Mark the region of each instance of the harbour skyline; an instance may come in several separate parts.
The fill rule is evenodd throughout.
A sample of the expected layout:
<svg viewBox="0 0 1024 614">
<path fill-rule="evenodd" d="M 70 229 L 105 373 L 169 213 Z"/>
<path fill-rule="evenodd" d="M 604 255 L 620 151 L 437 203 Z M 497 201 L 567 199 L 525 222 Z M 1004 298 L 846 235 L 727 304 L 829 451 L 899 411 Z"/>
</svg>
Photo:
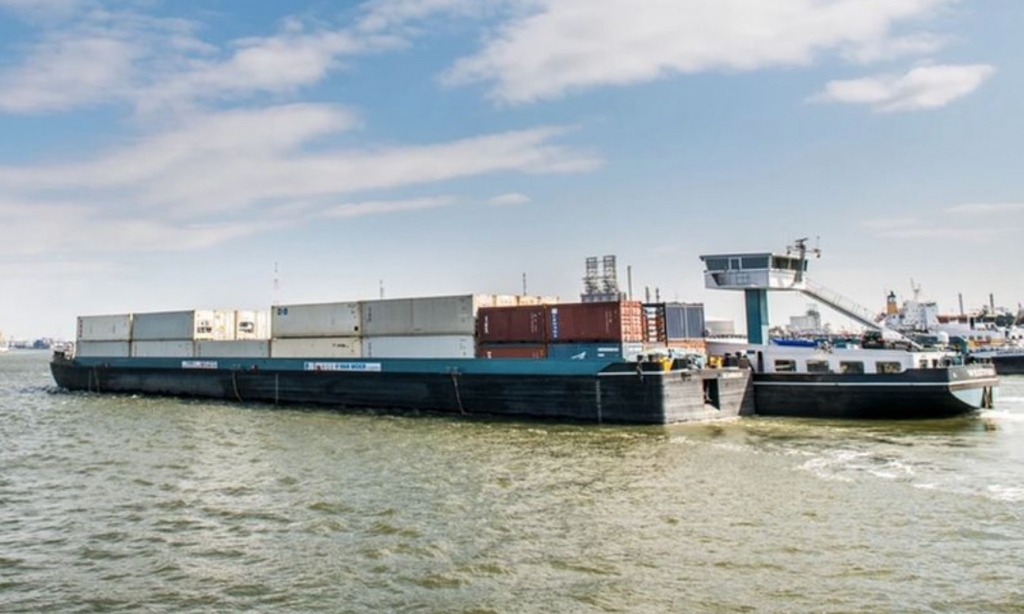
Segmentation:
<svg viewBox="0 0 1024 614">
<path fill-rule="evenodd" d="M 1017 238 L 1024 220 L 1024 198 L 1016 170 L 1024 123 L 1015 111 L 1024 89 L 1019 7 L 1008 0 L 973 5 L 953 0 L 897 0 L 876 4 L 796 0 L 652 1 L 639 8 L 624 0 L 450 0 L 277 3 L 222 0 L 187 9 L 167 2 L 80 0 L 0 1 L 0 229 L 0 327 L 12 338 L 73 338 L 75 315 L 199 308 L 266 308 L 273 302 L 329 302 L 420 295 L 520 292 L 526 274 L 527 292 L 571 299 L 581 292 L 585 257 L 617 254 L 620 283 L 630 266 L 635 297 L 657 287 L 662 299 L 706 303 L 708 315 L 743 322 L 741 295 L 703 290 L 701 253 L 776 251 L 807 235 L 824 253 L 811 263 L 811 278 L 879 311 L 889 290 L 909 298 L 912 278 L 946 313 L 990 303 L 1014 309 L 1024 296 L 1009 267 L 1023 255 Z M 772 296 L 773 320 L 781 325 L 809 304 L 804 296 Z"/>
</svg>

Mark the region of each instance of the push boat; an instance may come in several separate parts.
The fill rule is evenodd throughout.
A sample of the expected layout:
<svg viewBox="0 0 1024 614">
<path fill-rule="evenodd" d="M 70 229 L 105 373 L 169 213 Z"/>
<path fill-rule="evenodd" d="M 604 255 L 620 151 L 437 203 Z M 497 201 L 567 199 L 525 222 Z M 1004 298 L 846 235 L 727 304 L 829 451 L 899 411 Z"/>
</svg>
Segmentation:
<svg viewBox="0 0 1024 614">
<path fill-rule="evenodd" d="M 947 418 L 994 406 L 999 381 L 993 365 L 986 363 L 965 364 L 961 355 L 953 351 L 893 348 L 833 347 L 826 342 L 812 348 L 789 346 L 728 346 L 728 350 L 709 346 L 709 352 L 731 353 L 732 361 L 749 367 L 752 371 L 755 407 L 757 415 L 817 418 L 906 420 Z"/>
<path fill-rule="evenodd" d="M 805 239 L 798 239 L 783 253 L 732 253 L 700 256 L 705 264 L 705 286 L 710 289 L 741 291 L 745 294 L 748 344 L 708 342 L 708 354 L 722 360 L 725 365 L 738 364 L 752 371 L 755 413 L 767 416 L 886 420 L 947 418 L 994 406 L 999 382 L 995 367 L 988 361 L 970 357 L 952 348 L 926 347 L 880 323 L 875 313 L 807 278 L 808 253 L 820 254 L 820 250 L 808 248 Z M 835 347 L 829 343 L 773 345 L 768 336 L 768 291 L 799 292 L 866 327 L 867 331 L 859 343 Z"/>
</svg>

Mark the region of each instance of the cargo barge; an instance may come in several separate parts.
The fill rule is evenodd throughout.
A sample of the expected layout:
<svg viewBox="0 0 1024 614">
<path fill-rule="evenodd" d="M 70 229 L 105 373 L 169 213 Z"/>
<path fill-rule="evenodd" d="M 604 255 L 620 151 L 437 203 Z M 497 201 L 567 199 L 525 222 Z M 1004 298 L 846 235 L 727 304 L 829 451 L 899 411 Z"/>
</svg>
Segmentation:
<svg viewBox="0 0 1024 614">
<path fill-rule="evenodd" d="M 612 362 L 597 360 L 507 359 L 403 359 L 355 360 L 320 359 L 154 358 L 78 358 L 56 353 L 51 363 L 52 375 L 60 388 L 77 391 L 194 397 L 242 402 L 315 405 L 339 409 L 436 412 L 464 415 L 513 416 L 599 423 L 664 424 L 730 418 L 753 414 L 753 393 L 749 372 L 738 369 L 695 369 L 680 361 Z"/>
<path fill-rule="evenodd" d="M 50 367 L 57 385 L 67 390 L 206 398 L 242 402 L 315 405 L 341 409 L 438 412 L 471 415 L 517 416 L 603 423 L 666 424 L 737 417 L 753 413 L 753 391 L 748 371 L 702 369 L 701 363 L 665 353 L 644 354 L 642 304 L 623 300 L 594 303 L 566 303 L 547 296 L 467 294 L 461 295 L 327 303 L 276 305 L 268 311 L 208 309 L 79 317 L 75 350 L 55 355 Z"/>
</svg>

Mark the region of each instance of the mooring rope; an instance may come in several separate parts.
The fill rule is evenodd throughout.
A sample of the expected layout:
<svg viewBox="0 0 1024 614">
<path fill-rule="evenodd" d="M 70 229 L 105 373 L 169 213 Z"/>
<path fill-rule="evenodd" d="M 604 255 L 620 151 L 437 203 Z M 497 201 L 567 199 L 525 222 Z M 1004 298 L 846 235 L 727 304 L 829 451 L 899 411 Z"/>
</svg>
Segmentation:
<svg viewBox="0 0 1024 614">
<path fill-rule="evenodd" d="M 232 369 L 232 381 L 234 393 L 236 398 L 238 402 L 243 402 L 242 396 L 240 396 L 237 379 L 237 371 Z"/>
<path fill-rule="evenodd" d="M 461 396 L 457 376 L 457 371 L 451 371 L 451 375 L 454 387 L 458 408 L 461 414 L 465 414 L 466 413 L 464 409 L 463 404 L 461 400 Z"/>
</svg>

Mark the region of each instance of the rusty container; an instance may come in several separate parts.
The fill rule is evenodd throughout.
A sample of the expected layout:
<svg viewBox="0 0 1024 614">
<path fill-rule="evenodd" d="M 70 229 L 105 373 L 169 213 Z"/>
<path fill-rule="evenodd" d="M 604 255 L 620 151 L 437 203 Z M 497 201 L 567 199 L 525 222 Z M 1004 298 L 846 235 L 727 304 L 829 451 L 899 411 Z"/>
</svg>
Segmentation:
<svg viewBox="0 0 1024 614">
<path fill-rule="evenodd" d="M 528 305 L 524 306 L 482 307 L 477 314 L 476 331 L 478 343 L 486 344 L 501 343 L 534 344 L 544 344 L 547 339 L 547 323 L 548 307 L 543 305 Z"/>
<path fill-rule="evenodd" d="M 489 344 L 477 344 L 476 358 L 494 359 L 505 358 L 542 359 L 547 357 L 547 350 L 545 345 L 541 344 L 520 344 L 498 343 L 493 343 Z"/>
<path fill-rule="evenodd" d="M 548 306 L 547 329 L 549 343 L 563 343 L 642 342 L 644 337 L 643 312 L 641 302 L 631 301 L 620 302 L 568 303 Z"/>
</svg>

